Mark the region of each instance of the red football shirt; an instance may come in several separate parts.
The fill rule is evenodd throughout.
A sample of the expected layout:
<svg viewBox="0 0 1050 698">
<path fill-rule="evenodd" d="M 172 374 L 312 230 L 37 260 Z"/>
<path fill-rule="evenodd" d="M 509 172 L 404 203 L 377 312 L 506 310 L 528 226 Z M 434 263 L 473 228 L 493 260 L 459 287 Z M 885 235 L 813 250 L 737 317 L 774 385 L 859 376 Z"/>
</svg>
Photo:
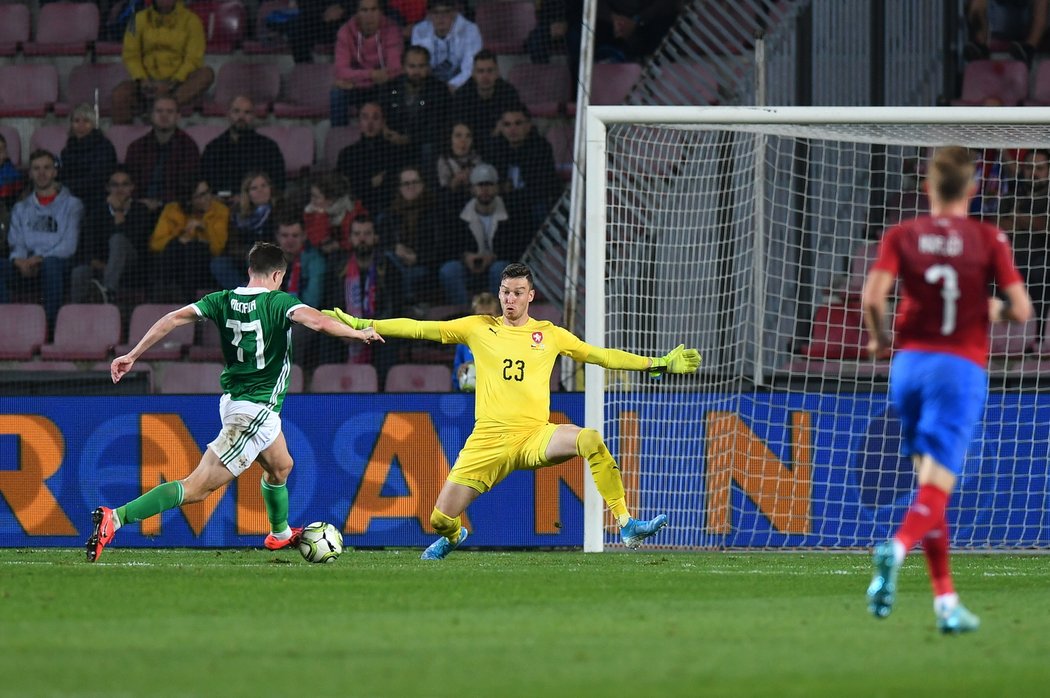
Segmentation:
<svg viewBox="0 0 1050 698">
<path fill-rule="evenodd" d="M 902 222 L 887 231 L 880 245 L 878 258 L 872 267 L 898 276 L 901 281 L 901 301 L 897 309 L 895 346 L 900 349 L 914 349 L 948 353 L 972 360 L 983 368 L 987 365 L 988 345 L 988 299 L 993 284 L 1002 288 L 1023 280 L 1013 261 L 1011 247 L 1006 235 L 996 227 L 970 218 L 925 216 Z"/>
</svg>

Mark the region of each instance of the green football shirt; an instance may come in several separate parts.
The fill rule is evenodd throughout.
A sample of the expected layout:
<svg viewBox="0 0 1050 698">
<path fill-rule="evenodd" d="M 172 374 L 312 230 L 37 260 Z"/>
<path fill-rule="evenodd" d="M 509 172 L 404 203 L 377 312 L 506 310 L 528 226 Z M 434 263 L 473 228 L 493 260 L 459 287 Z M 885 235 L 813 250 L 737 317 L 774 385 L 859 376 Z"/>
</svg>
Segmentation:
<svg viewBox="0 0 1050 698">
<path fill-rule="evenodd" d="M 234 399 L 266 405 L 271 410 L 279 413 L 289 385 L 292 365 L 291 354 L 292 346 L 290 313 L 295 309 L 305 305 L 297 298 L 283 291 L 271 291 L 256 287 L 240 288 L 210 293 L 192 305 L 198 314 L 214 322 L 219 330 L 225 366 L 220 378 L 222 389 Z"/>
</svg>

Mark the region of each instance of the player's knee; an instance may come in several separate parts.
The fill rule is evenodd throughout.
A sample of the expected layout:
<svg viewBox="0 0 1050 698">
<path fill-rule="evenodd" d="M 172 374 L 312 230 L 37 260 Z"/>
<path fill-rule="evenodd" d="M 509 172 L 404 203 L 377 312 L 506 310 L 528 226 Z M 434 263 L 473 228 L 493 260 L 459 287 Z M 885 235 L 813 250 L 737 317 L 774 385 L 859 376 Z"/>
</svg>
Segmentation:
<svg viewBox="0 0 1050 698">
<path fill-rule="evenodd" d="M 440 535 L 445 536 L 449 536 L 455 533 L 459 525 L 458 517 L 454 518 L 447 516 L 436 508 L 434 508 L 431 514 L 430 521 L 432 528 Z"/>
<path fill-rule="evenodd" d="M 585 428 L 580 431 L 576 441 L 578 454 L 585 458 L 600 451 L 604 446 L 603 440 L 598 432 L 592 428 Z"/>
</svg>

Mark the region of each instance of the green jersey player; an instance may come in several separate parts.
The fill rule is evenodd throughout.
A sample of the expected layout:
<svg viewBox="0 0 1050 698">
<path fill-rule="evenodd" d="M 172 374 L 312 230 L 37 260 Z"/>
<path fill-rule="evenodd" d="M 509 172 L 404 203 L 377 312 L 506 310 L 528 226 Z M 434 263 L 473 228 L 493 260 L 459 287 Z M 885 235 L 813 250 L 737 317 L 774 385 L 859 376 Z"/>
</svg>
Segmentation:
<svg viewBox="0 0 1050 698">
<path fill-rule="evenodd" d="M 113 360 L 110 370 L 114 384 L 130 371 L 138 357 L 175 328 L 196 321 L 211 320 L 220 330 L 225 367 L 220 378 L 223 394 L 220 400 L 221 431 L 208 446 L 195 470 L 183 480 L 164 483 L 115 510 L 102 505 L 93 511 L 93 532 L 86 545 L 88 561 L 95 561 L 122 525 L 139 521 L 175 507 L 197 502 L 240 475 L 257 459 L 265 472 L 261 484 L 271 530 L 264 547 L 275 550 L 295 545 L 302 528 L 290 528 L 287 521 L 288 501 L 286 482 L 293 465 L 281 428 L 280 411 L 289 382 L 291 367 L 291 327 L 294 322 L 327 335 L 370 343 L 383 340 L 372 328 L 360 331 L 324 315 L 280 289 L 287 267 L 282 250 L 272 243 L 257 243 L 248 254 L 248 284 L 235 289 L 212 293 L 159 319 L 130 352 Z"/>
</svg>

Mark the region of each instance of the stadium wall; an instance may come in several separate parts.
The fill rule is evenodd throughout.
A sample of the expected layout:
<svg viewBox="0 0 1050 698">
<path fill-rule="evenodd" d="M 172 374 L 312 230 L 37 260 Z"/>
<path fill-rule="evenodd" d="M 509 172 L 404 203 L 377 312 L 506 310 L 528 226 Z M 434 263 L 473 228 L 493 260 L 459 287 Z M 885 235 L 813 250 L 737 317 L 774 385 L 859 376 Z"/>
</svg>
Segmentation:
<svg viewBox="0 0 1050 698">
<path fill-rule="evenodd" d="M 743 396 L 727 393 L 668 394 L 639 413 L 612 415 L 610 440 L 636 452 L 618 452 L 629 492 L 647 475 L 644 464 L 674 455 L 684 436 L 699 440 L 704 459 L 690 472 L 667 475 L 667 482 L 646 482 L 646 497 L 634 507 L 644 516 L 667 510 L 676 529 L 696 532 L 688 547 L 863 547 L 886 536 L 910 501 L 911 466 L 898 456 L 899 430 L 882 393 L 769 393 Z M 0 541 L 11 547 L 80 546 L 90 531 L 90 511 L 99 504 L 119 505 L 162 481 L 187 476 L 218 429 L 215 396 L 0 398 Z M 427 520 L 434 500 L 474 421 L 471 395 L 391 395 L 290 395 L 284 411 L 284 431 L 297 464 L 290 482 L 290 509 L 295 522 L 327 520 L 341 527 L 353 547 L 424 546 L 434 537 Z M 968 547 L 1046 547 L 1050 542 L 1048 460 L 1050 394 L 1016 392 L 991 395 L 986 419 L 970 453 L 954 504 L 953 540 Z M 553 468 L 517 473 L 469 508 L 472 544 L 489 547 L 581 547 L 583 536 L 583 462 L 577 459 Z M 249 473 L 205 501 L 126 528 L 119 534 L 121 547 L 255 547 L 267 530 L 256 465 Z M 554 421 L 582 422 L 583 395 L 553 394 Z M 1016 434 L 989 433 L 996 424 L 1015 424 Z"/>
</svg>

